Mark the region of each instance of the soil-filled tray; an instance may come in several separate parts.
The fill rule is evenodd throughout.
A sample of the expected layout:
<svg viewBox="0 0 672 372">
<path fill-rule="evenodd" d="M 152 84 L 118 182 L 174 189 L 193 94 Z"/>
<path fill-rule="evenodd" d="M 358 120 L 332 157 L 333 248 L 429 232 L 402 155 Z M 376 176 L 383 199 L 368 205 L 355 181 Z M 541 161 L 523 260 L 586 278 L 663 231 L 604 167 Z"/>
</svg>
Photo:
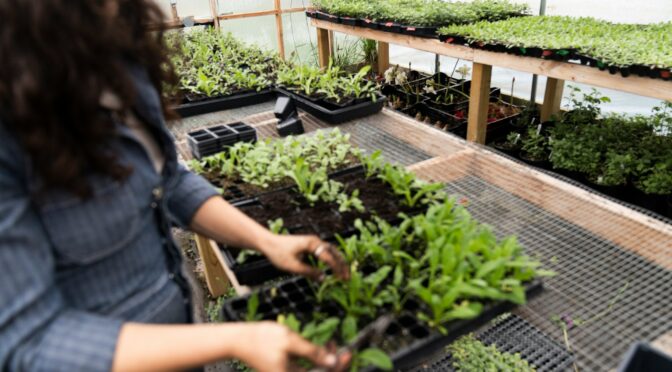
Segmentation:
<svg viewBox="0 0 672 372">
<path fill-rule="evenodd" d="M 271 88 L 260 91 L 248 91 L 238 93 L 228 96 L 184 103 L 177 106 L 174 110 L 182 117 L 189 117 L 229 109 L 247 106 L 261 103 L 275 98 L 275 94 Z"/>
<path fill-rule="evenodd" d="M 236 201 L 233 204 L 254 220 L 264 225 L 279 218 L 283 219 L 283 227 L 291 234 L 314 234 L 327 241 L 334 241 L 336 234 L 344 238 L 356 234 L 355 223 L 356 219 L 369 220 L 374 215 L 393 224 L 398 221 L 398 213 L 414 215 L 425 210 L 424 206 L 410 208 L 402 205 L 400 199 L 387 184 L 375 177 L 366 178 L 363 167 L 353 167 L 329 176 L 333 179 L 344 184 L 346 192 L 351 193 L 355 190 L 359 191 L 359 197 L 365 208 L 364 212 L 353 211 L 347 212 L 339 212 L 337 203 L 317 202 L 312 206 L 305 202 L 300 194 L 292 186 L 261 194 L 254 198 Z M 276 269 L 263 256 L 247 256 L 243 264 L 237 261 L 241 251 L 237 249 L 220 246 L 225 262 L 234 273 L 241 284 L 256 285 L 278 276 L 282 273 Z"/>
<path fill-rule="evenodd" d="M 312 100 L 302 95 L 292 92 L 281 87 L 275 88 L 279 93 L 289 97 L 294 98 L 299 108 L 322 120 L 331 124 L 338 124 L 377 113 L 381 111 L 385 102 L 385 97 L 379 92 L 375 102 L 368 98 L 356 101 L 349 105 L 344 107 L 340 107 L 323 100 Z"/>
<path fill-rule="evenodd" d="M 417 318 L 417 311 L 425 311 L 424 304 L 414 299 L 408 299 L 400 312 L 394 313 L 394 321 L 387 327 L 381 344 L 377 346 L 389 355 L 393 361 L 395 370 L 411 368 L 428 359 L 435 353 L 459 337 L 475 330 L 500 314 L 511 310 L 516 306 L 511 303 L 500 301 L 486 302 L 480 316 L 470 320 L 459 320 L 445 324 L 447 333 L 443 334 L 431 328 Z M 276 320 L 279 315 L 288 314 L 296 314 L 298 320 L 303 322 L 311 320 L 314 313 L 323 313 L 333 317 L 344 318 L 346 314 L 335 304 L 325 303 L 317 304 L 314 285 L 304 278 L 296 277 L 277 283 L 260 291 L 256 296 L 258 303 L 257 314 L 263 320 Z M 248 312 L 248 301 L 252 297 L 248 296 L 229 300 L 222 306 L 222 318 L 231 321 L 244 321 Z M 541 281 L 535 281 L 526 285 L 526 294 L 528 299 L 542 291 Z M 381 308 L 378 316 L 391 311 Z"/>
</svg>

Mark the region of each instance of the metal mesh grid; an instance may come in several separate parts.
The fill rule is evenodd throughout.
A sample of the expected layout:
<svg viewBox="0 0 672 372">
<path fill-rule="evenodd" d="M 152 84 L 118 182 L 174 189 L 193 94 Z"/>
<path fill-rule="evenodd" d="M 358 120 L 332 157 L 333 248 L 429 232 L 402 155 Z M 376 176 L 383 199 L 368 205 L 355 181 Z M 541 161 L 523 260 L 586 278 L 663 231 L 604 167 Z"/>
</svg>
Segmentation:
<svg viewBox="0 0 672 372">
<path fill-rule="evenodd" d="M 504 319 L 495 321 L 495 324 L 490 324 L 475 333 L 475 337 L 486 345 L 495 344 L 499 351 L 511 353 L 519 353 L 521 357 L 530 363 L 538 372 L 560 372 L 567 371 L 573 361 L 573 357 L 562 345 L 549 338 L 528 322 L 515 315 L 510 315 Z M 454 371 L 452 364 L 452 356 L 449 352 L 443 354 L 415 369 L 414 372 L 437 371 Z"/>
<path fill-rule="evenodd" d="M 545 292 L 518 311 L 521 315 L 547 333 L 562 341 L 561 328 L 550 320 L 553 315 L 567 315 L 585 320 L 604 312 L 612 300 L 618 299 L 611 310 L 593 322 L 570 330 L 569 339 L 576 352 L 578 365 L 584 370 L 605 371 L 615 367 L 631 343 L 637 340 L 651 341 L 672 329 L 672 249 L 672 228 L 598 197 L 587 194 L 585 199 L 576 196 L 583 190 L 564 184 L 543 183 L 545 176 L 485 151 L 467 150 L 462 154 L 444 159 L 436 159 L 414 168 L 422 177 L 447 182 L 446 190 L 464 203 L 476 219 L 492 226 L 499 236 L 515 234 L 529 253 L 540 257 L 558 275 L 545 281 Z M 627 289 L 618 297 L 627 282 Z"/>
</svg>

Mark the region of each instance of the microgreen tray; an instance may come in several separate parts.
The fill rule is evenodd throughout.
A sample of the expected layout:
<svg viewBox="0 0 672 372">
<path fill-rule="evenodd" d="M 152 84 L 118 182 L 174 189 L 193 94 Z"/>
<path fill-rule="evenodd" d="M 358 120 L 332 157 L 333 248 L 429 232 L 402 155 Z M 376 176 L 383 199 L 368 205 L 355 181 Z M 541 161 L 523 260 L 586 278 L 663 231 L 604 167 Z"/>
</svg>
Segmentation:
<svg viewBox="0 0 672 372">
<path fill-rule="evenodd" d="M 402 311 L 394 315 L 395 319 L 388 327 L 380 345 L 375 345 L 387 353 L 393 361 L 395 370 L 411 368 L 427 360 L 438 351 L 459 337 L 473 331 L 499 315 L 516 307 L 513 303 L 500 301 L 493 301 L 486 303 L 481 314 L 477 318 L 450 322 L 445 325 L 448 333 L 444 334 L 430 328 L 423 322 L 417 319 L 416 312 L 424 306 L 420 302 L 410 299 L 406 303 Z M 295 314 L 298 320 L 302 322 L 310 321 L 315 313 L 323 313 L 333 317 L 345 318 L 345 313 L 335 304 L 316 304 L 314 287 L 305 278 L 295 277 L 268 286 L 258 292 L 257 297 L 259 303 L 256 313 L 262 320 L 276 320 L 279 315 L 288 314 Z M 251 295 L 228 300 L 222 307 L 222 319 L 229 321 L 242 321 L 246 320 L 249 299 Z M 542 284 L 538 280 L 527 284 L 525 288 L 528 299 L 542 291 Z M 381 315 L 388 311 L 384 309 L 380 309 Z"/>
<path fill-rule="evenodd" d="M 175 110 L 182 118 L 199 115 L 235 108 L 258 104 L 273 99 L 276 94 L 270 89 L 266 89 L 261 91 L 246 91 L 223 97 L 209 99 L 181 104 L 176 107 Z"/>
<path fill-rule="evenodd" d="M 475 333 L 476 339 L 487 345 L 495 345 L 500 352 L 519 353 L 521 358 L 525 360 L 539 372 L 564 372 L 568 370 L 574 359 L 565 347 L 543 333 L 534 326 L 519 316 L 510 313 L 503 319 L 495 319 L 492 325 Z M 440 371 L 453 372 L 453 357 L 449 352 L 418 368 L 412 372 L 421 372 Z"/>
</svg>

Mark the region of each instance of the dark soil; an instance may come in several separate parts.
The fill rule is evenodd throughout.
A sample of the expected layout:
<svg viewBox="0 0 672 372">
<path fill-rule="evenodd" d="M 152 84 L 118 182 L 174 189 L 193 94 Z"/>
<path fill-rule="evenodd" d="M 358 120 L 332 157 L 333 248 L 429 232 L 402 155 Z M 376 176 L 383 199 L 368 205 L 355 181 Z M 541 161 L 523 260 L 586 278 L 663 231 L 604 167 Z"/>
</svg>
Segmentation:
<svg viewBox="0 0 672 372">
<path fill-rule="evenodd" d="M 338 203 L 317 202 L 312 206 L 294 189 L 270 193 L 259 196 L 257 204 L 240 208 L 244 212 L 256 221 L 264 225 L 278 218 L 282 218 L 285 228 L 296 234 L 306 233 L 319 235 L 323 239 L 332 239 L 336 233 L 345 236 L 353 233 L 355 219 L 369 220 L 373 214 L 387 221 L 394 221 L 400 212 L 409 213 L 415 212 L 410 208 L 402 206 L 399 197 L 394 195 L 390 187 L 377 178 L 366 179 L 363 173 L 358 173 L 345 175 L 336 179 L 346 185 L 345 190 L 349 193 L 359 189 L 359 197 L 365 207 L 365 212 L 354 211 L 342 213 L 338 212 Z"/>
</svg>

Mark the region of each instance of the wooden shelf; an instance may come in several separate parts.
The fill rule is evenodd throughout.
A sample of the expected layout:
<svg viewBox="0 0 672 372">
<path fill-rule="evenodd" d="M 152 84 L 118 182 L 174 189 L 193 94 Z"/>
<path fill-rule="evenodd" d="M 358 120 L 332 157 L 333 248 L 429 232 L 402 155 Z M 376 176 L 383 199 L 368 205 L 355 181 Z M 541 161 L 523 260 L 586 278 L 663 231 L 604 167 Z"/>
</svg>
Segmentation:
<svg viewBox="0 0 672 372">
<path fill-rule="evenodd" d="M 506 68 L 553 78 L 607 88 L 658 99 L 672 101 L 672 82 L 636 76 L 624 78 L 620 75 L 613 75 L 606 71 L 601 71 L 595 68 L 572 63 L 546 60 L 532 57 L 525 57 L 502 53 L 498 53 L 475 49 L 468 47 L 444 43 L 438 40 L 404 35 L 365 28 L 343 25 L 316 19 L 312 19 L 312 25 L 318 28 L 334 31 L 424 51 L 474 62 L 480 64 Z"/>
</svg>

